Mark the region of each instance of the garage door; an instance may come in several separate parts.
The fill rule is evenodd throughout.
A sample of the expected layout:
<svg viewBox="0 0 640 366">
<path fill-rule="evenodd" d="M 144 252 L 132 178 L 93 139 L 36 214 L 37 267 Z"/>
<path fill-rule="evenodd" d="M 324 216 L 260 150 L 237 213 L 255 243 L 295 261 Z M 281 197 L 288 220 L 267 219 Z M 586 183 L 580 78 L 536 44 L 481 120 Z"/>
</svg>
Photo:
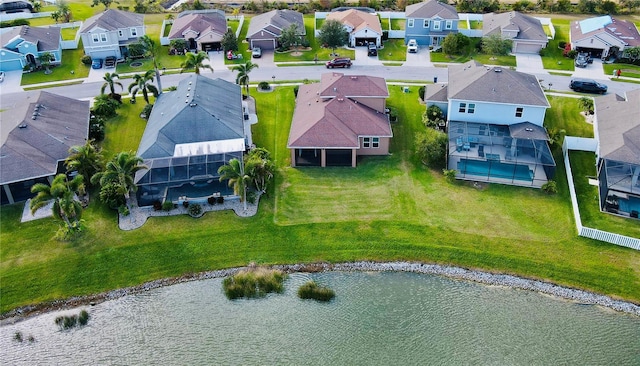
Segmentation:
<svg viewBox="0 0 640 366">
<path fill-rule="evenodd" d="M 537 44 L 517 43 L 516 42 L 514 49 L 514 53 L 534 53 L 536 54 L 540 52 L 541 46 Z"/>
<path fill-rule="evenodd" d="M 22 66 L 20 62 L 20 60 L 16 59 L 12 60 L 4 60 L 0 61 L 0 71 L 7 71 L 22 70 Z"/>
<path fill-rule="evenodd" d="M 252 40 L 251 43 L 252 48 L 255 47 L 259 47 L 264 50 L 274 50 L 275 48 L 275 40 L 271 39 L 267 39 L 269 40 Z"/>
<path fill-rule="evenodd" d="M 109 56 L 112 56 L 117 58 L 118 56 L 116 52 L 112 50 L 107 50 L 109 51 L 99 51 L 91 52 L 90 55 L 92 59 L 97 59 L 95 58 L 104 59 Z"/>
</svg>

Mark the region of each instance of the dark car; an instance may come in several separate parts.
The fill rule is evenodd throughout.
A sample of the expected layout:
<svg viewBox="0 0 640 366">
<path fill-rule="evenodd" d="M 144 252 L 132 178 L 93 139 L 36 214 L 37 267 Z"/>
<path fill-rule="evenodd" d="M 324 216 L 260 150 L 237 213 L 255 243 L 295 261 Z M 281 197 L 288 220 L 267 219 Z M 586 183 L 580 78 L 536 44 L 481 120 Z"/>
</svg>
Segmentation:
<svg viewBox="0 0 640 366">
<path fill-rule="evenodd" d="M 372 42 L 368 44 L 368 56 L 377 56 L 377 47 L 375 43 Z"/>
<path fill-rule="evenodd" d="M 575 61 L 574 63 L 576 67 L 585 68 L 588 66 L 589 62 L 589 58 L 588 54 L 581 53 L 576 56 Z"/>
<path fill-rule="evenodd" d="M 606 93 L 607 89 L 606 85 L 595 81 L 590 79 L 572 79 L 569 87 L 573 90 L 579 92 L 599 93 L 602 94 Z"/>
<path fill-rule="evenodd" d="M 334 68 L 338 67 L 345 68 L 350 68 L 352 64 L 351 59 L 349 58 L 334 58 L 326 63 L 326 67 L 329 68 Z"/>
<path fill-rule="evenodd" d="M 116 57 L 112 56 L 109 56 L 105 58 L 104 63 L 105 67 L 108 68 L 112 68 L 116 66 Z"/>
<path fill-rule="evenodd" d="M 103 60 L 98 58 L 96 58 L 92 60 L 92 64 L 91 65 L 92 69 L 100 69 L 102 68 Z"/>
</svg>

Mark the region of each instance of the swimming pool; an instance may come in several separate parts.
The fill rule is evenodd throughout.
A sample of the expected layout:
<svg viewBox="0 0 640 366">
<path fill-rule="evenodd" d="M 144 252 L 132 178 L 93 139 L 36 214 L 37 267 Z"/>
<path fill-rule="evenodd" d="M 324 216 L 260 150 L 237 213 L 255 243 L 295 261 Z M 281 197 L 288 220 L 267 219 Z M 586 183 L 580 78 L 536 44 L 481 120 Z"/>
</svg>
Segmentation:
<svg viewBox="0 0 640 366">
<path fill-rule="evenodd" d="M 529 165 L 507 164 L 494 161 L 484 161 L 478 160 L 460 159 L 457 165 L 457 168 L 461 174 L 470 175 L 487 176 L 491 178 L 511 179 L 525 181 L 533 181 L 534 175 L 533 171 L 529 169 Z"/>
</svg>

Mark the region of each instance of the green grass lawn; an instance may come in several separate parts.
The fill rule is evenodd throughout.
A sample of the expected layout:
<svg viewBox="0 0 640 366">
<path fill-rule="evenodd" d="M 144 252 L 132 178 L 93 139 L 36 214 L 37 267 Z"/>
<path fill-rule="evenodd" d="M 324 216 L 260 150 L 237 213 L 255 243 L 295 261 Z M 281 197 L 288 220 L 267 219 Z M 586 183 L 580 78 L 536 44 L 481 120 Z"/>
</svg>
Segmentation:
<svg viewBox="0 0 640 366">
<path fill-rule="evenodd" d="M 89 66 L 85 65 L 81 62 L 81 59 L 84 54 L 81 43 L 80 41 L 78 49 L 72 50 L 62 50 L 62 60 L 61 65 L 57 66 L 51 68 L 52 73 L 48 75 L 44 75 L 44 70 L 35 71 L 30 73 L 22 74 L 21 85 L 30 85 L 39 83 L 61 81 L 87 77 L 89 73 Z"/>
<path fill-rule="evenodd" d="M 357 168 L 290 168 L 286 145 L 293 108 L 293 88 L 283 86 L 270 93 L 256 93 L 259 123 L 253 126 L 254 142 L 271 151 L 278 167 L 275 184 L 261 201 L 258 215 L 243 219 L 230 212 L 208 213 L 198 220 L 185 216 L 153 218 L 139 229 L 125 232 L 118 229 L 116 214 L 99 203 L 94 192 L 90 206 L 83 214 L 88 228 L 81 239 L 66 243 L 50 239 L 57 226 L 52 218 L 19 224 L 22 205 L 3 206 L 0 215 L 0 271 L 2 298 L 1 313 L 18 306 L 135 285 L 145 281 L 184 274 L 243 265 L 253 261 L 262 264 L 326 261 L 333 262 L 361 260 L 405 260 L 456 265 L 537 278 L 640 302 L 640 253 L 629 249 L 577 237 L 565 182 L 558 176 L 560 194 L 551 196 L 534 189 L 489 184 L 480 190 L 466 183 L 447 184 L 440 171 L 430 170 L 415 160 L 413 153 L 415 133 L 424 128 L 420 119 L 425 107 L 418 102 L 416 86 L 407 95 L 392 87 L 388 106 L 398 111 L 399 121 L 393 124 L 392 156 L 367 158 L 359 161 Z M 136 117 L 144 103 L 123 106 L 118 112 L 123 118 L 107 122 L 106 152 L 137 149 L 145 122 Z M 562 120 L 554 116 L 550 123 L 562 124 Z"/>
<path fill-rule="evenodd" d="M 406 28 L 406 19 L 391 19 L 391 29 L 394 30 L 405 30 Z"/>
<path fill-rule="evenodd" d="M 238 64 L 245 63 L 246 61 L 251 59 L 251 51 L 249 47 L 250 46 L 246 39 L 247 34 L 250 21 L 251 21 L 251 17 L 245 16 L 240 35 L 238 38 L 238 49 L 237 54 L 243 54 L 243 59 L 228 60 L 225 56 L 225 64 L 232 66 Z"/>
<path fill-rule="evenodd" d="M 605 75 L 613 75 L 614 70 L 621 69 L 621 76 L 625 77 L 636 78 L 640 78 L 640 66 L 630 64 L 614 63 L 612 64 L 603 64 L 604 71 Z"/>
<path fill-rule="evenodd" d="M 384 31 L 386 31 L 390 30 L 390 25 L 389 18 L 381 18 L 378 14 L 378 16 L 380 20 L 381 25 L 381 29 Z"/>
<path fill-rule="evenodd" d="M 379 59 L 385 61 L 406 61 L 406 47 L 403 39 L 389 39 L 383 42 L 384 49 L 379 49 L 378 56 Z"/>
<path fill-rule="evenodd" d="M 141 95 L 138 95 L 136 104 L 129 103 L 129 99 L 124 100 L 117 112 L 118 116 L 108 120 L 105 124 L 105 135 L 109 137 L 102 144 L 103 153 L 105 157 L 110 158 L 121 151 L 136 151 L 143 133 L 146 126 L 146 120 L 139 117 L 142 110 L 146 104 Z M 128 87 L 128 81 L 123 79 L 122 83 L 124 87 L 125 93 Z M 154 98 L 150 97 L 150 102 L 154 103 Z"/>
<path fill-rule="evenodd" d="M 431 62 L 436 63 L 463 63 L 473 59 L 483 64 L 492 65 L 498 65 L 512 67 L 516 67 L 516 60 L 515 56 L 508 55 L 506 56 L 496 56 L 480 53 L 478 51 L 477 45 L 481 42 L 481 38 L 471 38 L 471 43 L 466 48 L 465 52 L 460 55 L 447 55 L 442 52 L 431 52 L 430 54 Z"/>
<path fill-rule="evenodd" d="M 580 113 L 582 110 L 579 104 L 579 99 L 575 98 L 567 97 L 547 96 L 551 106 L 545 114 L 545 127 L 550 128 L 565 129 L 566 135 L 571 136 L 591 138 L 594 137 L 593 125 L 586 122 L 584 118 Z"/>
<path fill-rule="evenodd" d="M 563 49 L 559 48 L 559 42 L 569 42 L 569 20 L 565 19 L 555 19 L 554 17 L 553 22 L 556 32 L 555 38 L 549 41 L 547 47 L 541 50 L 541 56 L 544 68 L 548 70 L 558 70 L 575 71 L 574 60 L 563 56 Z"/>
<path fill-rule="evenodd" d="M 63 40 L 75 40 L 76 35 L 79 30 L 78 26 L 73 28 L 62 28 L 61 31 L 61 35 Z"/>
<path fill-rule="evenodd" d="M 483 27 L 482 21 L 475 20 L 471 20 L 469 23 L 472 30 L 481 30 Z"/>
</svg>

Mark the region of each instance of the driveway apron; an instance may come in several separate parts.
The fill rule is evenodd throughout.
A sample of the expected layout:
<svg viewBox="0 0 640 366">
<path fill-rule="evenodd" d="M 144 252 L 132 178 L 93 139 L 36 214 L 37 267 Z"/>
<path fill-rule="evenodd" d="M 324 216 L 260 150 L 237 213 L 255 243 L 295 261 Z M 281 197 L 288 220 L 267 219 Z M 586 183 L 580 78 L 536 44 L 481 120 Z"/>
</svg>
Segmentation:
<svg viewBox="0 0 640 366">
<path fill-rule="evenodd" d="M 517 71 L 528 73 L 543 74 L 549 73 L 544 69 L 542 61 L 540 55 L 534 54 L 515 54 L 516 58 L 517 67 L 516 68 Z"/>
<path fill-rule="evenodd" d="M 368 48 L 361 46 L 359 47 L 355 47 L 355 60 L 354 65 L 376 65 L 381 66 L 383 62 L 379 60 L 377 56 L 368 56 Z M 384 50 L 380 50 L 381 53 Z"/>
<path fill-rule="evenodd" d="M 17 70 L 15 71 L 9 71 L 5 72 L 5 76 L 4 80 L 0 85 L 0 94 L 4 94 L 15 93 L 24 91 L 21 85 L 22 70 Z"/>
<path fill-rule="evenodd" d="M 588 64 L 586 68 L 580 68 L 576 67 L 572 77 L 584 78 L 604 80 L 608 80 L 609 77 L 604 73 L 603 67 L 602 60 L 598 59 L 594 59 L 592 64 Z"/>
<path fill-rule="evenodd" d="M 430 53 L 428 48 L 426 46 L 420 47 L 416 53 L 412 53 L 406 52 L 406 61 L 402 66 L 413 66 L 432 67 L 434 66 L 430 59 Z"/>
</svg>

